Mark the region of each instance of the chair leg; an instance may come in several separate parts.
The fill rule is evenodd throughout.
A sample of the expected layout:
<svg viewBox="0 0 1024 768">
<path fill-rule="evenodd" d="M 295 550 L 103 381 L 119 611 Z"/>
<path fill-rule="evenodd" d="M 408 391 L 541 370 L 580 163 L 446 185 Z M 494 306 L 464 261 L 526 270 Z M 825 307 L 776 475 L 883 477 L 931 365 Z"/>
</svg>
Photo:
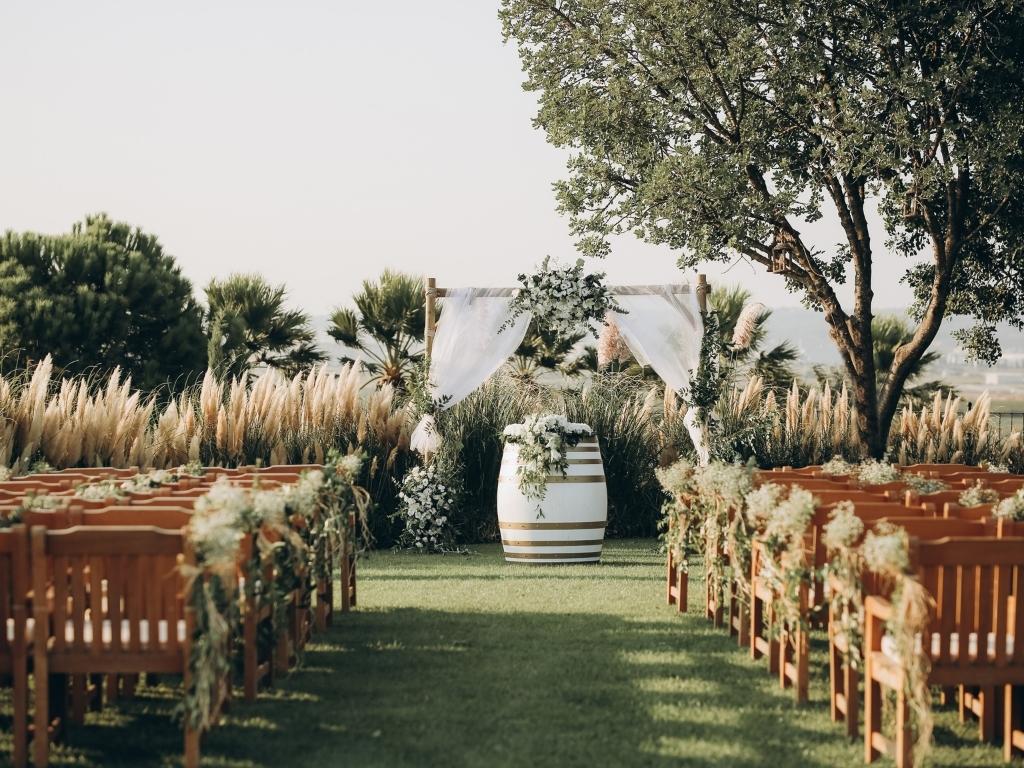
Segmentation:
<svg viewBox="0 0 1024 768">
<path fill-rule="evenodd" d="M 774 676 L 778 674 L 779 668 L 779 663 L 781 652 L 780 644 L 781 637 L 775 636 L 775 620 L 774 609 L 769 607 L 765 630 L 766 634 L 769 638 L 769 648 L 768 652 L 769 662 L 769 673 Z"/>
<path fill-rule="evenodd" d="M 808 637 L 805 631 L 798 629 L 794 637 L 794 664 L 796 675 L 795 686 L 795 696 L 797 704 L 803 704 L 807 702 L 809 697 L 809 658 Z"/>
<path fill-rule="evenodd" d="M 27 667 L 23 655 L 15 665 L 12 684 L 13 704 L 13 740 L 12 763 L 15 768 L 24 768 L 27 764 L 28 704 L 28 682 Z"/>
<path fill-rule="evenodd" d="M 986 686 L 979 689 L 977 696 L 979 708 L 979 739 L 984 741 L 991 742 L 994 740 L 995 732 L 995 708 L 995 686 Z"/>
<path fill-rule="evenodd" d="M 790 681 L 787 675 L 787 664 L 790 660 L 791 637 L 788 632 L 783 631 L 779 638 L 777 655 L 776 670 L 778 677 L 780 688 L 785 689 L 789 687 Z"/>
<path fill-rule="evenodd" d="M 874 735 L 881 732 L 881 685 L 872 679 L 870 661 L 868 661 L 865 674 L 864 697 L 864 755 L 865 763 L 872 763 L 880 756 L 874 745 Z"/>
<path fill-rule="evenodd" d="M 87 704 L 87 677 L 81 674 L 71 675 L 71 707 L 70 720 L 78 726 L 84 723 Z"/>
<path fill-rule="evenodd" d="M 751 658 L 755 660 L 759 659 L 761 655 L 757 642 L 761 635 L 763 624 L 763 602 L 757 598 L 752 589 L 751 601 L 749 641 L 750 653 Z"/>
<path fill-rule="evenodd" d="M 49 747 L 50 701 L 49 695 L 50 681 L 46 654 L 37 651 L 34 655 L 34 665 L 33 674 L 36 682 L 35 689 L 35 705 L 33 749 L 35 768 L 43 768 L 48 765 Z"/>
<path fill-rule="evenodd" d="M 351 563 L 347 547 L 342 548 L 340 581 L 341 583 L 341 611 L 345 613 L 350 611 L 351 607 L 350 580 L 350 573 Z"/>
<path fill-rule="evenodd" d="M 184 736 L 184 760 L 185 768 L 199 768 L 200 764 L 200 734 L 196 729 L 186 726 Z"/>
<path fill-rule="evenodd" d="M 749 607 L 747 604 L 741 602 L 739 607 L 738 622 L 739 629 L 738 634 L 738 644 L 741 648 L 750 645 L 750 632 L 749 634 L 750 622 L 748 617 Z"/>
<path fill-rule="evenodd" d="M 859 722 L 859 693 L 858 688 L 859 676 L 857 671 L 847 659 L 843 667 L 843 683 L 846 711 L 845 715 L 846 723 L 846 734 L 852 739 L 858 737 Z"/>
<path fill-rule="evenodd" d="M 1013 733 L 1015 726 L 1015 719 L 1016 710 L 1014 698 L 1014 685 L 1008 684 L 1003 687 L 1003 697 L 1004 701 L 1003 712 L 1003 753 L 1004 761 L 1008 763 L 1012 760 L 1014 752 Z"/>
<path fill-rule="evenodd" d="M 833 634 L 834 630 L 830 621 L 829 636 L 829 652 L 828 656 L 829 664 L 830 712 L 832 723 L 843 721 L 843 713 L 839 705 L 839 697 L 843 687 L 841 682 L 845 682 L 845 664 L 843 664 L 842 656 L 836 644 Z"/>
<path fill-rule="evenodd" d="M 909 768 L 912 764 L 912 755 L 911 751 L 912 737 L 909 719 L 909 709 L 905 693 L 902 685 L 897 692 L 896 715 L 895 761 L 897 768 Z"/>
<path fill-rule="evenodd" d="M 682 567 L 677 567 L 678 596 L 676 601 L 677 605 L 677 612 L 684 613 L 688 611 L 688 572 Z"/>
</svg>

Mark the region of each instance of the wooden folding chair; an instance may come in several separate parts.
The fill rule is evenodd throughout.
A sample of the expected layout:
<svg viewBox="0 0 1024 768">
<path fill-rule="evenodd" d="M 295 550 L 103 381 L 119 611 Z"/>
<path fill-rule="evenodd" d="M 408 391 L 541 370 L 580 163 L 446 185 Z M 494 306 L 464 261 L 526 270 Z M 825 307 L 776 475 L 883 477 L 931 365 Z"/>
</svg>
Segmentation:
<svg viewBox="0 0 1024 768">
<path fill-rule="evenodd" d="M 981 737 L 991 740 L 995 730 L 996 693 L 1004 694 L 1004 755 L 1009 761 L 1014 745 L 1014 724 L 1019 715 L 1012 689 L 1024 683 L 1024 586 L 1024 538 L 981 538 L 946 538 L 935 541 L 912 540 L 912 559 L 921 583 L 934 599 L 935 608 L 920 641 L 920 652 L 926 654 L 930 662 L 927 685 L 972 689 L 971 707 L 979 716 Z M 884 623 L 891 618 L 892 605 L 878 593 L 865 598 L 865 761 L 870 763 L 883 753 L 894 755 L 898 768 L 911 764 L 911 736 L 905 688 L 905 672 L 898 661 L 883 650 Z M 896 739 L 888 739 L 882 732 L 881 704 L 883 689 L 896 690 Z"/>
<path fill-rule="evenodd" d="M 31 651 L 31 623 L 27 616 L 30 576 L 29 572 L 28 531 L 24 525 L 17 525 L 0 531 L 0 679 L 9 677 L 12 682 L 13 715 L 12 734 L 12 765 L 21 768 L 27 765 L 29 693 L 28 684 L 28 655 Z"/>
<path fill-rule="evenodd" d="M 829 612 L 830 709 L 833 722 L 844 722 L 848 736 L 855 737 L 859 734 L 858 713 L 860 675 L 850 662 L 850 649 L 847 638 L 838 630 L 839 622 L 835 606 L 830 603 Z M 953 537 L 981 537 L 993 534 L 992 527 L 979 522 L 918 516 L 890 517 L 880 517 L 871 521 L 866 521 L 867 527 L 876 527 L 883 524 L 891 524 L 903 528 L 911 536 L 925 540 Z M 863 578 L 869 578 L 869 574 L 864 574 Z"/>
<path fill-rule="evenodd" d="M 50 702 L 51 678 L 66 675 L 158 673 L 184 675 L 187 690 L 191 674 L 189 662 L 194 622 L 193 611 L 182 603 L 185 584 L 180 565 L 195 563 L 181 532 L 141 527 L 95 527 L 48 531 L 39 527 L 31 530 L 33 587 L 38 596 L 52 587 L 53 601 L 34 601 L 34 671 L 36 682 L 34 753 L 37 768 L 49 764 L 49 732 L 54 712 L 63 710 L 63 702 Z M 185 765 L 192 768 L 199 765 L 199 733 L 186 723 L 184 743 Z"/>
</svg>

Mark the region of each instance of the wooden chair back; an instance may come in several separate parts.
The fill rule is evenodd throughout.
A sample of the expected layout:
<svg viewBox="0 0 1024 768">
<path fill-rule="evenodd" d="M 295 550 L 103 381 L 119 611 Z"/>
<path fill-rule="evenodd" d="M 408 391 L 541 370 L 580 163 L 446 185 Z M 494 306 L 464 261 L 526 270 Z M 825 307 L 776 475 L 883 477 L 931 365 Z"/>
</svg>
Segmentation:
<svg viewBox="0 0 1024 768">
<path fill-rule="evenodd" d="M 192 516 L 191 511 L 171 506 L 114 506 L 100 510 L 80 512 L 75 519 L 75 525 L 96 526 L 150 526 L 163 529 L 178 530 L 188 525 Z"/>
<path fill-rule="evenodd" d="M 838 490 L 826 490 L 812 489 L 818 507 L 830 506 L 843 501 L 852 501 L 858 505 L 865 503 L 892 503 L 882 494 L 871 493 L 860 489 Z"/>
<path fill-rule="evenodd" d="M 912 558 L 922 584 L 934 598 L 935 606 L 932 618 L 922 638 L 922 649 L 932 661 L 931 682 L 943 685 L 945 670 L 956 669 L 958 674 L 948 679 L 965 682 L 964 668 L 978 672 L 977 684 L 988 685 L 995 683 L 982 671 L 1015 666 L 1020 682 L 1024 682 L 1024 544 L 1024 538 L 950 537 L 931 541 L 913 539 Z M 1000 676 L 998 681 L 1009 682 Z"/>
<path fill-rule="evenodd" d="M 56 531 L 36 528 L 31 531 L 33 588 L 36 594 L 44 594 L 52 584 L 52 615 L 40 601 L 36 606 L 36 642 L 45 645 L 52 636 L 51 672 L 75 673 L 118 672 L 151 672 L 182 673 L 186 638 L 182 593 L 184 580 L 178 567 L 185 553 L 183 533 L 150 527 L 77 527 Z"/>
<path fill-rule="evenodd" d="M 969 470 L 968 465 L 962 464 L 937 464 L 919 463 L 900 467 L 900 472 L 921 474 L 928 476 L 940 476 L 943 474 L 950 474 Z"/>
<path fill-rule="evenodd" d="M 872 523 L 873 527 L 885 523 L 890 523 L 906 530 L 909 536 L 925 540 L 931 540 L 949 537 L 975 537 L 992 536 L 996 534 L 995 526 L 979 521 L 926 517 L 893 516 L 880 518 Z"/>
<path fill-rule="evenodd" d="M 71 488 L 73 484 L 70 480 L 62 479 L 51 479 L 43 480 L 18 478 L 20 479 L 4 481 L 0 482 L 0 491 L 6 491 L 21 495 L 31 492 L 35 493 L 57 491 Z M 52 475 L 46 475 L 47 479 L 53 477 Z"/>
<path fill-rule="evenodd" d="M 23 652 L 26 622 L 26 603 L 29 586 L 28 530 L 23 524 L 0 530 L 0 674 L 11 674 L 16 648 Z"/>
<path fill-rule="evenodd" d="M 954 502 L 947 502 L 943 508 L 943 517 L 977 521 L 984 521 L 992 518 L 992 512 L 993 504 L 984 504 L 972 507 L 962 506 Z"/>
<path fill-rule="evenodd" d="M 202 494 L 197 495 L 187 496 L 182 495 L 178 496 L 160 495 L 148 496 L 142 498 L 132 497 L 130 505 L 139 508 L 154 507 L 175 507 L 180 509 L 193 510 L 196 501 Z"/>
</svg>

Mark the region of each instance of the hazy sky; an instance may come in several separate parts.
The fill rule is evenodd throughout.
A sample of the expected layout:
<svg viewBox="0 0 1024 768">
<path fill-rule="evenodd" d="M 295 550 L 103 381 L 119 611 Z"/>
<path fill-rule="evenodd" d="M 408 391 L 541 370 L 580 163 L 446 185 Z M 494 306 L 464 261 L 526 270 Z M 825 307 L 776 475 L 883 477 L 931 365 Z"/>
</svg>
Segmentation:
<svg viewBox="0 0 1024 768">
<path fill-rule="evenodd" d="M 522 77 L 514 47 L 502 45 L 494 0 L 399 0 L 387 3 L 301 0 L 149 3 L 136 0 L 4 0 L 0 7 L 0 229 L 62 232 L 87 213 L 103 211 L 157 234 L 198 288 L 214 275 L 252 269 L 289 286 L 292 302 L 317 315 L 346 300 L 361 281 L 387 266 L 436 276 L 442 285 L 507 285 L 547 254 L 571 261 L 576 255 L 565 222 L 555 211 L 551 182 L 563 175 L 564 157 L 532 126 L 534 98 L 520 89 Z M 673 252 L 628 238 L 601 264 L 612 283 L 679 281 Z M 766 304 L 796 304 L 777 278 L 738 264 L 727 280 L 746 283 Z M 902 271 L 882 265 L 875 290 L 878 307 L 904 304 L 908 293 L 896 281 Z M 818 227 L 821 245 L 836 241 L 836 231 Z"/>
</svg>

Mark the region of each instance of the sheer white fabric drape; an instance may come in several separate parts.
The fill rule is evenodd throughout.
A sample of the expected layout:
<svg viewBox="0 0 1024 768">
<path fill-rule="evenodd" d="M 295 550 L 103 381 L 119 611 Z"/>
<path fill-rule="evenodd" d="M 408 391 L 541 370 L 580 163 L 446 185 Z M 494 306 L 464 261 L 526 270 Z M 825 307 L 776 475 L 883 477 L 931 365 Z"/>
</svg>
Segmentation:
<svg viewBox="0 0 1024 768">
<path fill-rule="evenodd" d="M 643 292 L 616 294 L 617 301 L 628 313 L 615 315 L 615 321 L 623 338 L 633 354 L 641 364 L 649 365 L 672 390 L 679 391 L 689 386 L 691 372 L 698 368 L 703 332 L 703 323 L 694 291 L 678 294 L 673 286 L 645 286 Z M 709 460 L 709 451 L 704 431 L 697 421 L 694 409 L 687 412 L 684 422 L 696 449 L 700 463 L 705 466 Z"/>
<path fill-rule="evenodd" d="M 435 403 L 444 400 L 440 407 L 443 411 L 463 400 L 479 387 L 513 355 L 525 336 L 531 317 L 529 313 L 522 314 L 499 334 L 499 330 L 509 318 L 511 297 L 498 295 L 501 289 L 475 288 L 448 289 L 442 300 L 442 312 L 437 326 L 432 349 L 429 374 L 430 392 Z M 411 448 L 421 453 L 433 453 L 439 448 L 439 441 L 432 416 L 426 415 L 418 424 L 411 438 Z"/>
</svg>

